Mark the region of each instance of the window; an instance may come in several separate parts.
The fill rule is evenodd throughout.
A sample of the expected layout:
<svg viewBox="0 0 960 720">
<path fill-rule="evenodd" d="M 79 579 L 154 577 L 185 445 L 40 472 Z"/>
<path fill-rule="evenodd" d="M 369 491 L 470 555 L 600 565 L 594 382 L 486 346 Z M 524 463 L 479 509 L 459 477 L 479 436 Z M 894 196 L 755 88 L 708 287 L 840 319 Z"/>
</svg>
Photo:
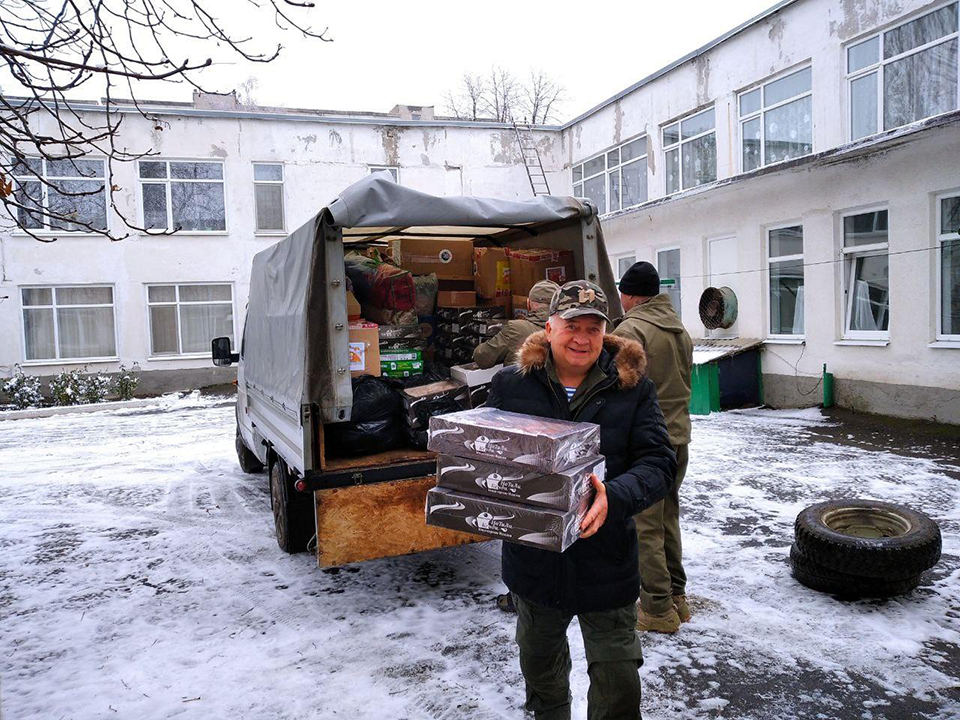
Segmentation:
<svg viewBox="0 0 960 720">
<path fill-rule="evenodd" d="M 889 318 L 888 210 L 878 210 L 849 216 L 843 217 L 843 243 L 845 290 L 845 336 L 850 338 L 885 339 L 888 333 Z"/>
<path fill-rule="evenodd" d="M 847 47 L 847 73 L 851 114 L 850 123 L 851 139 L 856 139 L 956 109 L 958 105 L 958 3 L 954 3 Z"/>
<path fill-rule="evenodd" d="M 739 95 L 739 109 L 741 136 L 741 170 L 745 172 L 770 164 L 809 154 L 813 151 L 811 69 L 807 67 Z"/>
<path fill-rule="evenodd" d="M 657 270 L 660 277 L 660 291 L 668 295 L 678 316 L 681 316 L 681 286 L 680 249 L 676 248 L 657 250 Z"/>
<path fill-rule="evenodd" d="M 386 171 L 390 173 L 395 183 L 400 184 L 399 175 L 399 167 L 393 166 L 371 166 L 368 172 L 373 173 L 382 171 Z"/>
<path fill-rule="evenodd" d="M 116 342 L 113 287 L 108 286 L 75 286 L 71 287 L 21 287 L 25 356 L 26 361 L 112 358 L 116 356 Z"/>
<path fill-rule="evenodd" d="M 192 284 L 172 285 L 151 285 L 147 287 L 151 344 L 151 356 L 176 355 L 199 353 L 209 353 L 211 341 L 217 337 L 227 336 L 233 341 L 234 335 L 232 286 L 228 284 Z"/>
<path fill-rule="evenodd" d="M 939 305 L 937 338 L 943 340 L 960 341 L 960 195 L 938 198 L 937 209 L 938 247 Z"/>
<path fill-rule="evenodd" d="M 804 336 L 804 273 L 803 250 L 803 227 L 798 225 L 772 229 L 768 231 L 768 247 L 770 318 L 769 335 L 774 336 L 799 337 Z"/>
<path fill-rule="evenodd" d="M 585 197 L 594 202 L 601 214 L 627 208 L 641 204 L 647 200 L 647 137 L 640 137 L 606 152 L 573 168 L 574 195 L 578 197 Z"/>
<path fill-rule="evenodd" d="M 666 126 L 662 131 L 662 143 L 664 151 L 666 172 L 666 193 L 670 194 L 716 180 L 716 159 L 715 110 L 711 108 Z"/>
<path fill-rule="evenodd" d="M 218 162 L 169 161 L 138 161 L 143 211 L 143 226 L 148 229 L 197 232 L 221 232 L 226 230 L 223 165 Z"/>
<path fill-rule="evenodd" d="M 257 163 L 253 164 L 254 174 L 256 228 L 257 232 L 283 231 L 285 226 L 284 221 L 283 174 L 283 164 L 264 164 Z"/>
<path fill-rule="evenodd" d="M 18 221 L 23 228 L 41 231 L 60 230 L 70 232 L 87 232 L 107 230 L 107 220 L 104 161 L 87 159 L 53 159 L 27 158 L 13 166 L 13 173 L 15 177 L 15 200 L 25 207 L 18 208 Z M 69 219 L 57 219 L 43 216 L 44 211 Z"/>
<path fill-rule="evenodd" d="M 623 255 L 615 256 L 611 258 L 616 280 L 619 283 L 623 276 L 636 261 L 635 253 L 630 253 Z"/>
</svg>

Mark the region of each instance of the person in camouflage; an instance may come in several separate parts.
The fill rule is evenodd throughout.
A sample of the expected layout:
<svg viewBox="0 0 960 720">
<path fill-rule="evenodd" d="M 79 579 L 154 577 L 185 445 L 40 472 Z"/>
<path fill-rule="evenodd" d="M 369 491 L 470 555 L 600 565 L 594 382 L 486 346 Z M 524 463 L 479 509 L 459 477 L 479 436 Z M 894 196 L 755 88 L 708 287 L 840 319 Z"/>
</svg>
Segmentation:
<svg viewBox="0 0 960 720">
<path fill-rule="evenodd" d="M 547 319 L 546 315 L 551 299 L 559 287 L 555 282 L 544 280 L 535 284 L 529 292 L 527 303 L 529 313 L 526 318 L 512 320 L 505 324 L 498 334 L 489 340 L 479 345 L 474 351 L 473 360 L 483 370 L 502 363 L 514 364 L 518 350 L 529 336 L 544 329 Z"/>
<path fill-rule="evenodd" d="M 686 471 L 691 428 L 688 406 L 691 398 L 692 342 L 668 296 L 659 292 L 661 278 L 650 262 L 637 262 L 630 268 L 620 281 L 621 300 L 625 313 L 612 334 L 639 342 L 647 352 L 649 377 L 653 380 L 678 464 L 677 472 L 669 496 L 636 516 L 641 582 L 640 605 L 637 628 L 642 631 L 670 633 L 678 631 L 681 623 L 690 620 L 690 612 L 686 597 L 686 577 L 682 562 L 682 548 L 679 518 L 679 490 Z"/>
</svg>

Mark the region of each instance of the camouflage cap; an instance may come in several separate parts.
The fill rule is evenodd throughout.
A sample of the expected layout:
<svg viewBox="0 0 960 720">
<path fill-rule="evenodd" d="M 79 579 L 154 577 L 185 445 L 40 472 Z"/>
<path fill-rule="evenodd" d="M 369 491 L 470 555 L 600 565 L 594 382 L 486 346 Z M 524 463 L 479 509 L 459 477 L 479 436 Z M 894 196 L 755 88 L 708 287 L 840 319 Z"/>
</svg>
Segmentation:
<svg viewBox="0 0 960 720">
<path fill-rule="evenodd" d="M 549 305 L 555 294 L 560 288 L 558 284 L 552 281 L 546 280 L 542 280 L 533 285 L 528 294 L 528 299 L 532 302 Z"/>
<path fill-rule="evenodd" d="M 609 323 L 608 306 L 604 292 L 597 285 L 585 280 L 578 280 L 565 283 L 554 296 L 550 304 L 549 313 L 550 317 L 558 313 L 563 320 L 586 315 L 594 315 L 600 317 Z"/>
</svg>

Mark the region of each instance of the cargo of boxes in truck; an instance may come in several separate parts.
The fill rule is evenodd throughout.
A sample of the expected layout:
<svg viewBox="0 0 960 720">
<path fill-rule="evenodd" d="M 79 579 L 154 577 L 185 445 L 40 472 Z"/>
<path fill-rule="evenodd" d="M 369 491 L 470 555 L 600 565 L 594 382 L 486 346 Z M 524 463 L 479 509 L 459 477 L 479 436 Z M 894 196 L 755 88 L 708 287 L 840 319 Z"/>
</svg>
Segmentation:
<svg viewBox="0 0 960 720">
<path fill-rule="evenodd" d="M 400 238 L 391 240 L 389 246 L 394 262 L 402 268 L 411 272 L 415 275 L 423 275 L 435 273 L 439 280 L 473 280 L 473 240 L 448 238 Z"/>
<path fill-rule="evenodd" d="M 511 294 L 515 296 L 527 296 L 533 285 L 542 280 L 549 280 L 561 285 L 575 279 L 575 266 L 573 253 L 568 250 L 534 249 L 510 249 L 508 253 L 510 268 L 510 276 Z"/>
</svg>

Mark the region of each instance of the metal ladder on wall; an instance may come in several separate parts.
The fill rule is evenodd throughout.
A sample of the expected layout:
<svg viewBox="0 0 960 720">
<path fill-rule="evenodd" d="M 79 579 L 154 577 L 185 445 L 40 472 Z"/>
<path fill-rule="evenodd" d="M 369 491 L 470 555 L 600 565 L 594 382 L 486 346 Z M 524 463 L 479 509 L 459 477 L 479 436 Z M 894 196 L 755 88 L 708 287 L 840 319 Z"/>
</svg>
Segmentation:
<svg viewBox="0 0 960 720">
<path fill-rule="evenodd" d="M 533 140 L 532 129 L 529 125 L 525 125 L 525 130 L 521 132 L 521 128 L 515 121 L 513 125 L 523 161 L 534 196 L 549 195 L 550 191 L 537 147 Z"/>
</svg>

